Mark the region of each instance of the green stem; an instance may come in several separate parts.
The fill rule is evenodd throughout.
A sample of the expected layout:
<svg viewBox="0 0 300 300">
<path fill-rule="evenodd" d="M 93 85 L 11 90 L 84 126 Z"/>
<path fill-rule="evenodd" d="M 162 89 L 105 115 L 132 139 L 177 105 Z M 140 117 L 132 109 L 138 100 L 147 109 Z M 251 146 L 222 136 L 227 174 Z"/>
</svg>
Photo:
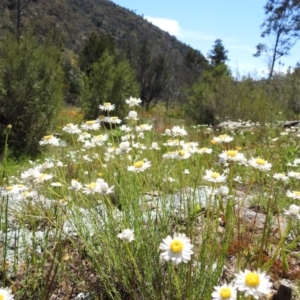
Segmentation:
<svg viewBox="0 0 300 300">
<path fill-rule="evenodd" d="M 267 229 L 267 225 L 270 208 L 271 198 L 272 200 L 271 194 L 273 185 L 273 181 L 271 184 L 270 193 L 270 195 L 268 199 L 266 214 L 265 221 L 263 229 L 262 237 L 260 247 L 258 260 L 257 265 L 258 268 L 261 268 L 262 266 L 262 261 L 263 251 L 265 243 L 265 238 Z"/>
<path fill-rule="evenodd" d="M 134 265 L 134 267 L 136 271 L 138 278 L 139 282 L 142 282 L 142 277 L 140 273 L 135 260 L 131 252 L 128 244 L 130 243 L 126 242 L 125 241 L 125 246 L 126 250 L 130 257 Z"/>
</svg>

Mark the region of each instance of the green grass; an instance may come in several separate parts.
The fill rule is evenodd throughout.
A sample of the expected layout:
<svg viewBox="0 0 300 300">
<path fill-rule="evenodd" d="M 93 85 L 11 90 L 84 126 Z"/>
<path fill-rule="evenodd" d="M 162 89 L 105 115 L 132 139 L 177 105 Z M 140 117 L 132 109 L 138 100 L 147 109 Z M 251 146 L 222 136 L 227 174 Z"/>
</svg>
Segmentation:
<svg viewBox="0 0 300 300">
<path fill-rule="evenodd" d="M 104 127 L 97 130 L 87 130 L 92 136 L 86 140 L 92 141 L 92 137 L 107 134 L 107 139 L 102 145 L 93 147 L 78 141 L 78 134 L 65 133 L 62 128 L 68 123 L 77 121 L 72 114 L 70 119 L 61 119 L 58 130 L 67 143 L 67 147 L 45 146 L 47 150 L 41 159 L 31 163 L 25 160 L 17 163 L 5 158 L 0 170 L 1 174 L 6 173 L 7 181 L 3 180 L 0 224 L 3 235 L 1 242 L 3 246 L 1 265 L 2 285 L 12 288 L 16 299 L 50 299 L 51 295 L 60 291 L 65 299 L 70 299 L 80 292 L 88 292 L 95 299 L 210 299 L 215 286 L 223 283 L 223 268 L 234 244 L 236 260 L 235 273 L 245 269 L 264 270 L 274 281 L 279 276 L 288 276 L 288 268 L 296 272 L 291 263 L 299 250 L 297 242 L 289 240 L 289 236 L 299 237 L 299 221 L 292 220 L 287 231 L 270 238 L 270 224 L 276 223 L 280 214 L 298 201 L 287 197 L 286 191 L 300 191 L 299 179 L 290 178 L 286 183 L 273 179 L 274 174 L 300 170 L 298 166 L 290 166 L 298 156 L 298 138 L 296 131 L 281 136 L 282 130 L 275 126 L 255 127 L 247 131 L 225 132 L 234 139 L 228 143 L 211 143 L 219 134 L 204 126 L 179 127 L 186 130 L 187 135 L 180 134 L 171 136 L 164 135 L 165 128 L 173 129 L 175 118 L 144 133 L 136 132 L 136 125 L 153 121 L 153 115 L 145 114 L 138 108 L 142 121 L 123 121 L 131 128 L 128 151 L 115 151 L 126 134 L 118 129 L 110 130 Z M 261 233 L 249 235 L 245 248 L 243 247 L 246 225 L 238 219 L 235 210 L 241 208 L 237 198 L 237 191 L 244 191 L 246 195 L 253 195 L 253 205 L 260 206 L 267 215 L 268 222 Z M 176 233 L 184 233 L 190 240 L 194 253 L 187 262 L 176 265 L 161 259 L 161 243 L 168 235 L 172 236 Z M 248 161 L 252 158 L 261 158 L 260 165 L 269 162 L 273 166 L 267 171 L 261 171 L 246 163 L 230 162 L 224 165 L 219 163 L 219 155 L 226 150 L 234 151 L 238 148 Z M 11 247 L 7 232 L 11 230 L 10 217 L 14 217 L 14 226 L 20 234 L 20 238 L 15 240 L 19 247 Z M 213 170 L 215 176 L 226 174 L 225 182 L 216 183 L 204 178 L 207 170 Z M 129 243 L 118 238 L 118 234 L 126 228 L 134 231 L 134 240 Z M 206 205 L 199 203 L 196 190 L 200 186 L 206 186 Z M 228 186 L 229 197 L 226 202 L 222 196 L 212 196 L 223 185 Z M 26 179 L 23 172 L 35 166 L 41 174 Z M 130 172 L 127 167 L 134 166 L 137 170 L 148 161 L 152 165 L 141 172 Z M 72 189 L 72 179 L 83 185 L 79 190 Z M 212 148 L 212 154 L 198 153 L 200 148 Z M 12 193 L 21 200 L 16 207 L 10 197 Z M 274 268 L 274 262 L 282 265 L 285 273 Z M 164 154 L 176 153 L 175 158 L 163 158 Z M 157 142 L 160 149 L 151 149 L 152 142 Z M 226 222 L 221 231 L 219 218 Z M 102 190 L 93 190 L 97 184 L 102 186 Z M 234 180 L 237 175 L 242 180 L 238 183 Z M 113 189 L 112 193 L 105 194 L 108 188 Z M 34 191 L 35 196 L 25 197 Z M 181 159 L 187 154 L 191 155 L 186 159 Z M 247 299 L 241 294 L 239 299 Z M 186 144 L 192 141 L 199 144 Z M 232 277 L 225 279 L 231 281 Z"/>
</svg>

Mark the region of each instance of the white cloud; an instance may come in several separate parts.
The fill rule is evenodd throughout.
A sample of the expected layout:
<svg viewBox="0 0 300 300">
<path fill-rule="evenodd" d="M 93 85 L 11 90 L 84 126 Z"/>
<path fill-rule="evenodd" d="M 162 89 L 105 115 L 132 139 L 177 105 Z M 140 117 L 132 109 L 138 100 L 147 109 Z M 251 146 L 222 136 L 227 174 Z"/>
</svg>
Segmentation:
<svg viewBox="0 0 300 300">
<path fill-rule="evenodd" d="M 147 16 L 144 17 L 144 18 L 161 29 L 165 31 L 171 33 L 169 34 L 177 36 L 180 34 L 181 30 L 178 21 L 170 19 L 162 18 L 158 18 Z"/>
<path fill-rule="evenodd" d="M 172 35 L 176 36 L 180 39 L 187 39 L 202 40 L 211 41 L 216 40 L 216 37 L 204 32 L 198 31 L 185 30 L 181 28 L 178 21 L 171 19 L 163 18 L 159 18 L 147 16 L 143 17 L 156 26 Z"/>
</svg>

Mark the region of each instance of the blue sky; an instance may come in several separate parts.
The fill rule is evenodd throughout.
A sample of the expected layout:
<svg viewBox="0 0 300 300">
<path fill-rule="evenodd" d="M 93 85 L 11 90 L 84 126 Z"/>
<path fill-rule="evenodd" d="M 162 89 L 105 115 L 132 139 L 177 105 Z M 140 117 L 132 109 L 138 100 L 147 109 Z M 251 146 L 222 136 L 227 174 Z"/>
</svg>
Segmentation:
<svg viewBox="0 0 300 300">
<path fill-rule="evenodd" d="M 242 75 L 250 74 L 256 77 L 266 76 L 268 71 L 269 60 L 267 56 L 262 56 L 258 58 L 252 57 L 256 50 L 256 45 L 261 42 L 271 46 L 274 40 L 272 37 L 262 38 L 260 36 L 261 31 L 260 26 L 263 22 L 265 18 L 263 7 L 268 0 L 169 0 L 112 0 L 117 4 L 133 11 L 139 15 L 142 15 L 155 25 L 175 36 L 181 41 L 201 51 L 205 56 L 211 50 L 216 39 L 221 39 L 228 52 L 229 61 L 227 63 L 235 75 L 237 71 Z M 294 67 L 299 60 L 300 63 L 300 41 L 291 49 L 291 54 L 287 57 L 282 59 L 283 66 L 276 65 L 276 71 L 285 72 L 289 66 Z"/>
</svg>

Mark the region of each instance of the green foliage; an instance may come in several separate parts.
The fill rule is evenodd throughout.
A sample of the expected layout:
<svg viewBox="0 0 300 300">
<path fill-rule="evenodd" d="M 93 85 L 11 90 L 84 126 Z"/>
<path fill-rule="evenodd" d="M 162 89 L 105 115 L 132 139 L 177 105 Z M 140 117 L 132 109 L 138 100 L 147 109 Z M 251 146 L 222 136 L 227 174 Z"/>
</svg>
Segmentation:
<svg viewBox="0 0 300 300">
<path fill-rule="evenodd" d="M 92 67 L 89 75 L 84 76 L 82 84 L 81 99 L 81 106 L 85 119 L 96 119 L 99 114 L 99 105 L 108 102 L 116 104 L 116 108 L 113 114 L 124 118 L 125 111 L 125 100 L 131 96 L 137 97 L 139 91 L 139 87 L 136 81 L 134 72 L 127 61 L 118 61 L 114 55 L 105 52 L 102 56 Z"/>
<path fill-rule="evenodd" d="M 270 59 L 269 79 L 273 78 L 275 64 L 281 57 L 288 56 L 292 47 L 295 45 L 300 36 L 300 28 L 299 24 L 300 14 L 300 2 L 292 0 L 268 0 L 264 8 L 266 16 L 266 19 L 261 26 L 262 30 L 261 36 L 264 38 L 267 37 L 274 36 L 274 41 L 271 47 L 267 46 L 266 44 L 260 43 L 256 46 L 257 51 L 253 56 L 258 57 L 263 53 L 268 55 Z"/>
<path fill-rule="evenodd" d="M 221 64 L 224 64 L 228 59 L 227 54 L 228 52 L 225 48 L 222 43 L 222 40 L 218 39 L 214 42 L 213 49 L 208 53 L 208 57 L 209 57 L 211 61 L 211 65 L 214 66 Z"/>
<path fill-rule="evenodd" d="M 225 64 L 220 64 L 204 72 L 203 77 L 188 90 L 188 100 L 185 109 L 186 115 L 191 120 L 200 124 L 215 124 L 225 120 L 225 119 L 238 120 L 238 119 L 255 121 L 263 124 L 267 122 L 271 122 L 275 121 L 274 111 L 286 112 L 287 102 L 286 96 L 288 93 L 284 86 L 283 80 L 279 86 L 278 82 L 256 81 L 251 78 L 244 78 L 241 80 L 234 80 L 230 75 Z"/>
<path fill-rule="evenodd" d="M 102 56 L 105 52 L 106 51 L 113 54 L 115 50 L 114 40 L 112 36 L 107 34 L 98 34 L 94 31 L 89 37 L 85 43 L 83 50 L 79 53 L 79 65 L 82 71 L 86 72 L 88 74 L 91 70 L 92 65 Z"/>
<path fill-rule="evenodd" d="M 12 130 L 10 135 L 9 148 L 15 156 L 27 155 L 34 156 L 39 153 L 39 142 L 44 134 L 48 133 L 54 121 L 63 99 L 62 87 L 63 75 L 60 65 L 60 51 L 48 45 L 39 43 L 37 39 L 33 37 L 25 36 L 18 43 L 15 37 L 8 35 L 0 44 L 0 104 L 1 112 L 6 120 L 2 125 L 2 131 L 7 124 L 12 124 Z"/>
</svg>

